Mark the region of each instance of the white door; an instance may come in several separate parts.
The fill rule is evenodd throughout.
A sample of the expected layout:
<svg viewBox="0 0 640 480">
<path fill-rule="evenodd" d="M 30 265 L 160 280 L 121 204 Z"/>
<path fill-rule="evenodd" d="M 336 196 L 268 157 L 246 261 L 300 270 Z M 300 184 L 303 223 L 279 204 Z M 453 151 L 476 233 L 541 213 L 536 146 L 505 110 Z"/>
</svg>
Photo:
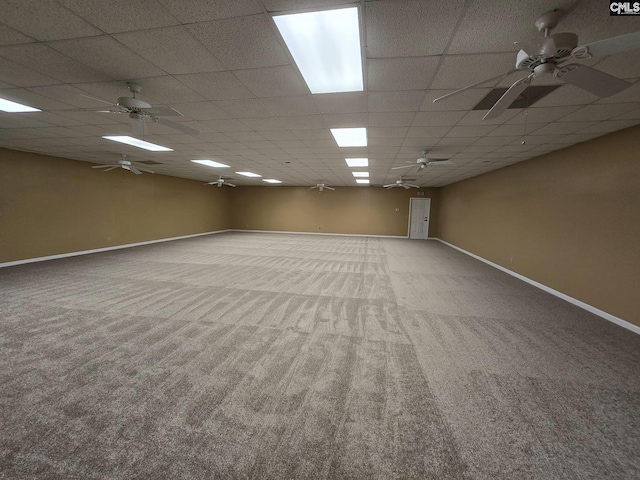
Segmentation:
<svg viewBox="0 0 640 480">
<path fill-rule="evenodd" d="M 427 239 L 428 237 L 429 218 L 430 208 L 430 198 L 410 198 L 410 205 L 409 228 L 409 239 Z"/>
</svg>

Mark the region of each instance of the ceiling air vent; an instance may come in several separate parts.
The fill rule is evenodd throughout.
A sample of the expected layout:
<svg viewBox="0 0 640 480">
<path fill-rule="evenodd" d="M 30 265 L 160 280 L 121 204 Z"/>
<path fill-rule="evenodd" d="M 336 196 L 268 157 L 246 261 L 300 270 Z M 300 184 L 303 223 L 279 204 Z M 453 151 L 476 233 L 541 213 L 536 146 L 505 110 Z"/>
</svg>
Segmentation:
<svg viewBox="0 0 640 480">
<path fill-rule="evenodd" d="M 520 108 L 525 108 L 532 105 L 545 96 L 557 89 L 560 85 L 544 85 L 540 86 L 530 86 L 525 89 L 519 97 L 508 107 L 509 109 Z M 508 89 L 508 87 L 492 89 L 472 110 L 490 110 Z"/>
</svg>

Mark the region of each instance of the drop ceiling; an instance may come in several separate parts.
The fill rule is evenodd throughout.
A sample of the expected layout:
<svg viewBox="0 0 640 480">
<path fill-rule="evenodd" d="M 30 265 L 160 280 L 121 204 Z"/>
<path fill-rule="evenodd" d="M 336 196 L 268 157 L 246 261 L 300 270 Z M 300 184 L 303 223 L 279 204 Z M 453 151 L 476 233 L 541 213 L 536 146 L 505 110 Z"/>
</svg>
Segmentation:
<svg viewBox="0 0 640 480">
<path fill-rule="evenodd" d="M 283 181 L 283 185 L 314 185 L 320 181 L 335 186 L 357 186 L 345 157 L 368 157 L 371 185 L 393 183 L 404 170 L 391 170 L 419 158 L 425 148 L 435 157 L 452 159 L 454 166 L 429 167 L 412 176 L 421 186 L 443 186 L 640 123 L 640 51 L 587 61 L 588 65 L 633 83 L 629 89 L 604 99 L 564 84 L 529 108 L 525 123 L 524 109 L 510 109 L 497 119 L 483 121 L 484 112 L 472 109 L 493 87 L 507 87 L 523 74 L 516 74 L 435 104 L 432 100 L 453 90 L 513 69 L 518 48 L 512 42 L 536 38 L 535 19 L 551 8 L 573 8 L 555 31 L 577 33 L 581 44 L 640 30 L 640 17 L 610 17 L 606 1 L 523 0 L 516 2 L 477 0 L 387 0 L 352 2 L 333 0 L 56 0 L 0 0 L 0 97 L 42 109 L 34 113 L 0 113 L 0 146 L 96 163 L 114 163 L 124 152 L 130 161 L 156 161 L 156 173 L 204 181 L 226 175 L 239 185 L 268 185 L 260 180 L 238 176 L 235 171 L 250 171 Z M 311 95 L 275 26 L 271 15 L 354 3 L 361 9 L 365 92 Z M 104 140 L 103 136 L 133 134 L 128 115 L 96 113 L 108 106 L 85 95 L 115 102 L 118 97 L 129 95 L 125 82 L 135 81 L 144 87 L 139 98 L 155 106 L 172 106 L 185 116 L 175 120 L 202 132 L 195 137 L 159 124 L 147 124 L 144 140 L 172 148 L 173 152 L 148 152 Z M 338 148 L 329 128 L 368 127 L 368 147 Z M 192 163 L 191 159 L 209 159 L 227 164 L 232 168 L 216 169 Z M 537 85 L 561 84 L 553 76 L 546 76 Z M 127 174 L 118 171 L 95 174 Z"/>
</svg>

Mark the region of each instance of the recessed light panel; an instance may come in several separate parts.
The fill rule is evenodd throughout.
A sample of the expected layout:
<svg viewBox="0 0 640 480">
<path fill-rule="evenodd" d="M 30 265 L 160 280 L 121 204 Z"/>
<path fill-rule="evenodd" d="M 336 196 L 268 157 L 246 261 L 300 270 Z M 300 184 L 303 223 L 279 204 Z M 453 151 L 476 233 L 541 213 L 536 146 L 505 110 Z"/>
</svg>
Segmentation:
<svg viewBox="0 0 640 480">
<path fill-rule="evenodd" d="M 359 91 L 363 91 L 363 80 L 358 7 L 275 16 L 273 17 L 276 25 L 281 34 L 310 90 L 314 94 Z"/>
<path fill-rule="evenodd" d="M 359 177 L 362 178 L 368 178 L 369 176 L 369 172 L 352 172 L 352 175 L 357 178 Z"/>
<path fill-rule="evenodd" d="M 6 112 L 12 113 L 31 112 L 39 112 L 42 110 L 32 107 L 28 106 L 15 102 L 1 98 L 0 99 L 0 110 Z"/>
<path fill-rule="evenodd" d="M 141 140 L 128 136 L 103 136 L 103 138 L 133 146 L 151 151 L 174 151 L 172 149 Z"/>
<path fill-rule="evenodd" d="M 368 158 L 346 158 L 345 160 L 348 166 L 353 168 L 356 167 L 368 167 Z"/>
<path fill-rule="evenodd" d="M 367 129 L 363 127 L 357 128 L 332 128 L 330 130 L 336 141 L 339 147 L 354 147 L 367 146 Z"/>
<path fill-rule="evenodd" d="M 263 181 L 272 184 L 278 184 L 282 183 L 282 181 L 274 179 L 263 179 Z"/>
<path fill-rule="evenodd" d="M 192 162 L 204 165 L 215 168 L 225 168 L 229 167 L 228 165 L 217 162 L 210 160 L 191 160 L 191 162 Z"/>
<path fill-rule="evenodd" d="M 369 179 L 356 179 L 356 183 L 361 184 L 368 184 L 370 183 Z"/>
<path fill-rule="evenodd" d="M 241 175 L 249 177 L 261 177 L 261 175 L 251 172 L 234 172 L 240 175 Z"/>
</svg>

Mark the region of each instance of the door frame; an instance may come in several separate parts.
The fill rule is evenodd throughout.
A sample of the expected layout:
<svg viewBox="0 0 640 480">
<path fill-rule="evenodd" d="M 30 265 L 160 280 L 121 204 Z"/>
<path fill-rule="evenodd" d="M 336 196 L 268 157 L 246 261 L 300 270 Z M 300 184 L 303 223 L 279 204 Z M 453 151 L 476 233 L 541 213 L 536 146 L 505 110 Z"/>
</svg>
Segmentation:
<svg viewBox="0 0 640 480">
<path fill-rule="evenodd" d="M 427 217 L 428 218 L 427 223 L 426 239 L 430 238 L 429 235 L 430 216 L 431 198 L 429 197 L 410 197 L 409 213 L 408 218 L 408 229 L 407 238 L 411 240 L 411 223 L 412 215 L 413 201 L 414 199 L 423 200 L 428 200 L 428 204 Z"/>
</svg>

